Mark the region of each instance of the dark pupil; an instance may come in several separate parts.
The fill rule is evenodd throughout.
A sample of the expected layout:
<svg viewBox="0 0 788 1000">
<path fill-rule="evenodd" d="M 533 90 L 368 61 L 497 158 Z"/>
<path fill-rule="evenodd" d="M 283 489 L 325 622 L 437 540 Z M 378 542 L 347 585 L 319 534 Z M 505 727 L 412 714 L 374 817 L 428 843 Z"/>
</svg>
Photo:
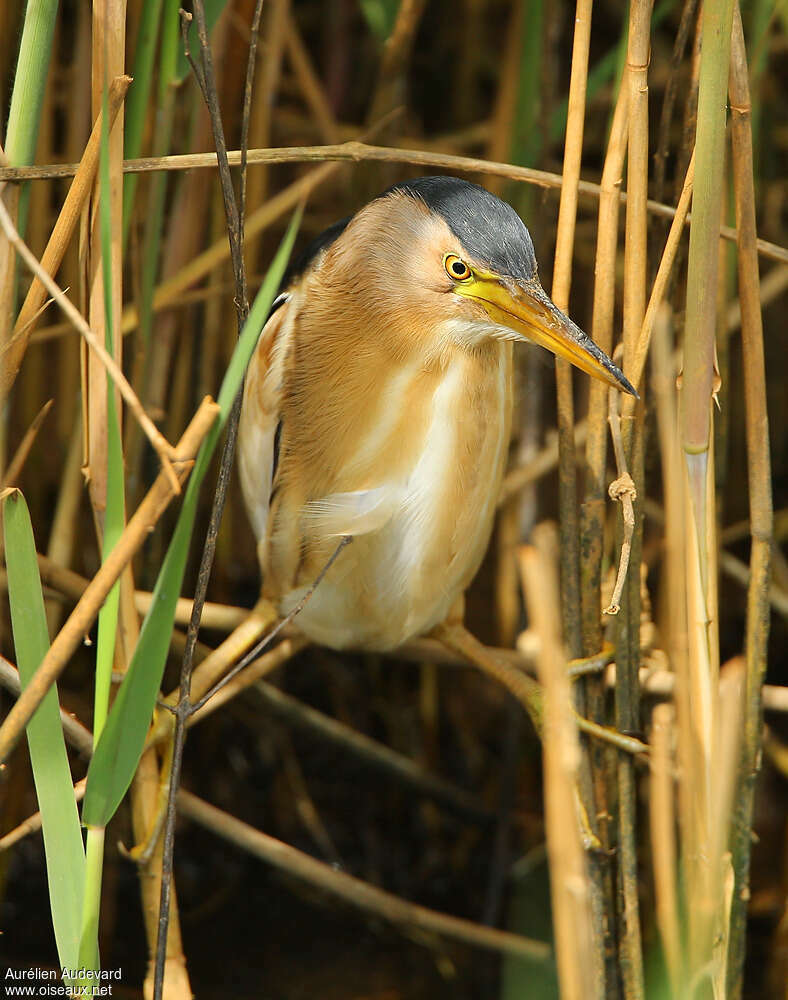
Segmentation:
<svg viewBox="0 0 788 1000">
<path fill-rule="evenodd" d="M 452 269 L 455 275 L 461 276 L 465 275 L 467 270 L 465 265 L 460 261 L 455 261 L 452 265 Z"/>
</svg>

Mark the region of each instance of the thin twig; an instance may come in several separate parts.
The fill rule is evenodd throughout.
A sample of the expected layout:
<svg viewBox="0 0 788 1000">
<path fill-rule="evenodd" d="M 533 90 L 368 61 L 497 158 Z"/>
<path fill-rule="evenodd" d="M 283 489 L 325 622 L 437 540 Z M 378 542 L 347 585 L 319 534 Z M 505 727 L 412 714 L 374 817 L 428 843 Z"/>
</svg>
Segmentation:
<svg viewBox="0 0 788 1000">
<path fill-rule="evenodd" d="M 200 562 L 194 600 L 181 667 L 178 705 L 176 712 L 166 818 L 163 838 L 161 887 L 154 978 L 154 1000 L 162 1000 L 166 959 L 174 849 L 177 793 L 179 787 L 187 719 L 189 712 L 193 657 L 199 631 L 202 611 L 215 554 L 215 549 L 233 463 L 242 396 L 240 389 L 230 413 L 209 522 Z M 191 58 L 187 29 L 192 16 L 181 9 L 180 14 L 185 52 L 199 84 L 209 111 L 219 171 L 236 293 L 234 299 L 239 337 L 248 316 L 249 307 L 239 212 L 232 183 L 202 0 L 194 0 L 193 4 L 200 44 L 201 67 Z M 247 78 L 254 74 L 255 60 L 250 59 L 247 69 Z M 245 101 L 244 110 L 248 119 L 249 104 Z M 241 161 L 245 164 L 246 155 L 242 148 Z M 251 80 L 247 79 L 247 87 L 251 90 Z M 248 136 L 248 121 L 244 132 Z"/>
<path fill-rule="evenodd" d="M 247 177 L 248 143 L 253 85 L 257 54 L 261 18 L 264 0 L 256 0 L 255 8 L 250 31 L 250 40 L 244 90 L 244 100 L 242 114 L 240 174 L 239 181 L 238 208 L 239 242 L 242 252 L 244 245 L 246 200 L 247 196 Z"/>
<path fill-rule="evenodd" d="M 247 652 L 239 662 L 195 703 L 190 706 L 188 714 L 192 714 L 198 711 L 217 693 L 271 645 L 273 641 L 286 626 L 298 616 L 308 602 L 343 549 L 353 540 L 352 536 L 343 536 L 332 554 L 323 567 L 318 575 L 292 610 L 275 625 L 273 629 L 259 640 L 254 647 Z"/>
<path fill-rule="evenodd" d="M 563 183 L 560 174 L 509 164 L 427 150 L 377 146 L 354 140 L 336 145 L 323 145 L 307 147 L 283 147 L 248 150 L 247 165 L 337 161 L 342 162 L 358 162 L 377 161 L 440 168 L 450 171 L 489 174 L 558 191 Z M 135 173 L 163 170 L 187 170 L 218 167 L 216 153 L 195 153 L 124 161 L 124 172 Z M 0 167 L 0 181 L 16 181 L 74 176 L 78 164 L 54 164 L 39 167 L 9 168 Z M 788 248 L 759 238 L 756 245 L 760 255 L 788 264 Z M 677 212 L 673 206 L 650 199 L 646 202 L 648 213 L 671 220 Z M 578 185 L 578 194 L 598 200 L 601 192 L 601 185 L 581 179 Z M 737 240 L 736 228 L 720 225 L 719 236 L 733 243 Z M 240 164 L 241 150 L 228 151 L 228 162 L 232 167 Z M 627 200 L 627 193 L 622 191 L 620 197 L 624 204 Z M 688 215 L 686 225 L 692 220 Z"/>
<path fill-rule="evenodd" d="M 43 406 L 26 431 L 7 469 L 0 476 L 0 489 L 15 485 L 37 436 L 39 429 L 54 403 L 51 398 Z"/>
<path fill-rule="evenodd" d="M 93 733 L 77 719 L 73 712 L 69 712 L 60 707 L 60 718 L 66 740 L 83 757 L 90 758 L 93 752 Z M 14 665 L 0 654 L 0 685 L 17 698 L 20 696 L 22 688 L 18 670 Z"/>
<path fill-rule="evenodd" d="M 42 583 L 75 601 L 79 600 L 89 583 L 89 579 L 65 567 L 46 555 L 38 553 L 37 558 Z M 249 616 L 249 609 L 240 607 L 210 602 L 205 602 L 203 609 L 203 626 L 223 632 L 230 632 Z M 176 604 L 175 617 L 175 624 L 188 626 L 194 602 L 188 598 L 179 598 Z M 151 607 L 153 596 L 151 592 L 136 590 L 134 594 L 134 602 L 137 612 L 144 617 Z"/>
</svg>

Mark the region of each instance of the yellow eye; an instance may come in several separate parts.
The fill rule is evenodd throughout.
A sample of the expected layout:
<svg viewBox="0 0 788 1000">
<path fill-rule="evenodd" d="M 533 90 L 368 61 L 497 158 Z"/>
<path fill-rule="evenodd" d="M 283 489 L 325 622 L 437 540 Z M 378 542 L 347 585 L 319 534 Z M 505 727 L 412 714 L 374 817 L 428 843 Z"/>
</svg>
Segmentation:
<svg viewBox="0 0 788 1000">
<path fill-rule="evenodd" d="M 455 280 L 459 281 L 463 281 L 471 277 L 471 270 L 467 264 L 455 254 L 448 254 L 444 259 L 444 266 L 448 275 Z"/>
</svg>

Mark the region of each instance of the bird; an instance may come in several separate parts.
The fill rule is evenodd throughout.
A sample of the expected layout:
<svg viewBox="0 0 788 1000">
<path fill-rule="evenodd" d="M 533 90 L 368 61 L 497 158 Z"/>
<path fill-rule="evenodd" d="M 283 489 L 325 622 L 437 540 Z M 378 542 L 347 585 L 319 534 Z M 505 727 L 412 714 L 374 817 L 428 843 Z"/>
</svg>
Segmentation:
<svg viewBox="0 0 788 1000">
<path fill-rule="evenodd" d="M 451 620 L 482 560 L 489 541 L 509 444 L 513 397 L 513 347 L 520 342 L 537 343 L 592 376 L 637 397 L 637 393 L 611 359 L 553 303 L 541 285 L 531 235 L 515 209 L 480 186 L 453 176 L 430 176 L 399 182 L 317 237 L 287 271 L 247 370 L 239 429 L 239 468 L 243 496 L 257 542 L 263 595 L 283 617 L 298 608 L 297 628 L 313 642 L 338 650 L 389 651 Z M 332 564 L 339 542 L 352 539 Z"/>
</svg>

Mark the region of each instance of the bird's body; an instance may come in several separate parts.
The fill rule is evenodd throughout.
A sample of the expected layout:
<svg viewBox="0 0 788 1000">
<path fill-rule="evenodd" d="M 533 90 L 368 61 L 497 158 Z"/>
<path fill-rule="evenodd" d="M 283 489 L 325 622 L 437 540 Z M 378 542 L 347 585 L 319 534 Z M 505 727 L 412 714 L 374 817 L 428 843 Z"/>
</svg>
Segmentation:
<svg viewBox="0 0 788 1000">
<path fill-rule="evenodd" d="M 489 289 L 502 272 L 507 295 L 535 279 L 536 264 L 527 231 L 511 208 L 475 186 L 448 178 L 431 178 L 396 187 L 320 239 L 301 271 L 291 278 L 261 336 L 249 368 L 240 427 L 240 471 L 246 502 L 258 541 L 264 593 L 284 615 L 295 606 L 325 566 L 343 535 L 354 537 L 298 616 L 299 628 L 314 641 L 336 648 L 390 649 L 442 622 L 479 567 L 489 538 L 508 446 L 512 401 L 512 340 L 520 338 L 506 323 L 507 309 Z M 552 326 L 549 302 L 536 283 L 541 326 Z M 497 255 L 495 274 L 480 268 Z"/>
</svg>

